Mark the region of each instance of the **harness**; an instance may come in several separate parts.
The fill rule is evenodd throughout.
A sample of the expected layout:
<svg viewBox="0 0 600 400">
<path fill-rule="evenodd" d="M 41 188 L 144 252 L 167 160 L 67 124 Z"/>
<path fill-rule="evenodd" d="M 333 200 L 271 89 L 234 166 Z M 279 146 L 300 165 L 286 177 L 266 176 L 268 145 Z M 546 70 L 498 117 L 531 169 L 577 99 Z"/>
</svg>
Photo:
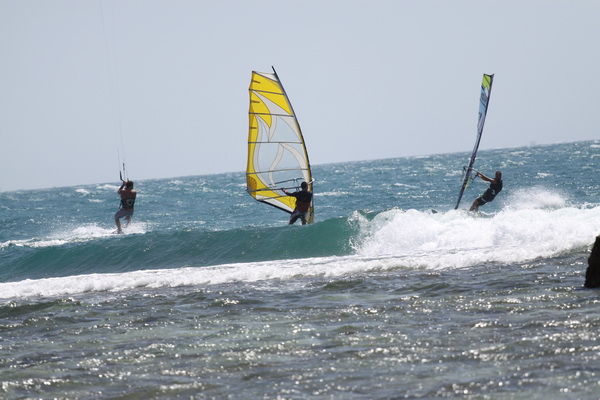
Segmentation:
<svg viewBox="0 0 600 400">
<path fill-rule="evenodd" d="M 121 199 L 121 209 L 129 210 L 134 208 L 135 198 L 130 198 L 126 199 Z"/>
</svg>

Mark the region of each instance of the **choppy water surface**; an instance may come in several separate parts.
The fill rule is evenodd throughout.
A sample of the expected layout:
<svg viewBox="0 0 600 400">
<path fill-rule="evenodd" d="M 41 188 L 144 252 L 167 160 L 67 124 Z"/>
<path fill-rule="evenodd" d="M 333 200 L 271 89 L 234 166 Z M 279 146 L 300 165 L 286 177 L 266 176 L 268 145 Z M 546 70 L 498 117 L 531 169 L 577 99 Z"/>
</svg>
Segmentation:
<svg viewBox="0 0 600 400">
<path fill-rule="evenodd" d="M 118 206 L 117 183 L 0 194 L 0 344 L 1 398 L 199 398 L 346 398 L 598 399 L 600 391 L 599 291 L 582 289 L 591 244 L 600 230 L 599 141 L 480 152 L 480 171 L 503 170 L 506 189 L 476 215 L 463 210 L 486 187 L 476 182 L 468 190 L 461 210 L 453 210 L 461 174 L 448 169 L 448 165 L 461 165 L 469 155 L 453 154 L 315 166 L 316 224 L 287 227 L 287 215 L 255 202 L 244 191 L 243 173 L 136 182 L 139 196 L 134 223 L 125 235 L 113 235 L 112 215 Z"/>
</svg>

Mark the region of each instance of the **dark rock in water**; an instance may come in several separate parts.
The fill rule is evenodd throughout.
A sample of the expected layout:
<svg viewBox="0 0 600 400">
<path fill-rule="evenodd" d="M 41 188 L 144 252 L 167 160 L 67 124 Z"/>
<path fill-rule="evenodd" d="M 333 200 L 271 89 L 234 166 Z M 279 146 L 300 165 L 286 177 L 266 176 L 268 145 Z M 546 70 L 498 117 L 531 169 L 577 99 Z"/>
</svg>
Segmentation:
<svg viewBox="0 0 600 400">
<path fill-rule="evenodd" d="M 597 236 L 590 256 L 588 260 L 588 267 L 586 273 L 585 288 L 600 288 L 600 236 Z"/>
</svg>

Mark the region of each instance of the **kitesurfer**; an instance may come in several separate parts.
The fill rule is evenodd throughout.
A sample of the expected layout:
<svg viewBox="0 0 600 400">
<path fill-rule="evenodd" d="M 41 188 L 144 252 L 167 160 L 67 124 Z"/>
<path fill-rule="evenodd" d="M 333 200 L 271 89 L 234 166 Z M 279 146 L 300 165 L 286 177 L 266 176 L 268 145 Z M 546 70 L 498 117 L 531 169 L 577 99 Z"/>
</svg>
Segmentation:
<svg viewBox="0 0 600 400">
<path fill-rule="evenodd" d="M 303 226 L 308 222 L 306 217 L 309 211 L 313 195 L 312 193 L 308 191 L 308 186 L 307 182 L 301 182 L 301 191 L 290 193 L 283 189 L 282 190 L 287 196 L 296 197 L 296 203 L 295 208 L 290 217 L 289 225 L 294 224 L 296 220 L 300 218 Z"/>
<path fill-rule="evenodd" d="M 137 193 L 133 188 L 134 184 L 131 180 L 124 181 L 122 178 L 122 184 L 118 191 L 121 199 L 120 209 L 115 213 L 114 217 L 117 228 L 117 233 L 122 233 L 120 219 L 125 218 L 127 222 L 126 226 L 131 222 L 131 218 L 134 212 L 134 205 Z"/>
<path fill-rule="evenodd" d="M 494 200 L 495 196 L 502 190 L 503 186 L 502 175 L 501 171 L 496 171 L 495 178 L 490 178 L 479 172 L 478 171 L 476 177 L 480 178 L 484 181 L 490 182 L 489 188 L 482 195 L 475 199 L 469 211 L 477 211 L 480 206 L 485 204 Z"/>
</svg>

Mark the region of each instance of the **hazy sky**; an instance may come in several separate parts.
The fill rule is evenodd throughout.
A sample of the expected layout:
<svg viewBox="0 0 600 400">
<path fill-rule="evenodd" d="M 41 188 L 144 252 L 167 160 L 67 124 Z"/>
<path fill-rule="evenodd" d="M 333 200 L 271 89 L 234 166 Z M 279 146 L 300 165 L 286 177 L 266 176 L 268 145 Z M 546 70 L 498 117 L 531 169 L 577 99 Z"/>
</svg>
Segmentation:
<svg viewBox="0 0 600 400">
<path fill-rule="evenodd" d="M 110 182 L 118 183 L 119 157 L 124 157 L 132 180 L 196 175 L 245 170 L 248 122 L 248 88 L 252 69 L 268 73 L 274 65 L 290 97 L 303 130 L 312 164 L 464 151 L 471 151 L 475 138 L 482 73 L 496 74 L 481 149 L 600 139 L 599 74 L 600 66 L 600 1 L 559 0 L 440 0 L 340 1 L 231 0 L 0 0 L 0 191 Z"/>
</svg>

